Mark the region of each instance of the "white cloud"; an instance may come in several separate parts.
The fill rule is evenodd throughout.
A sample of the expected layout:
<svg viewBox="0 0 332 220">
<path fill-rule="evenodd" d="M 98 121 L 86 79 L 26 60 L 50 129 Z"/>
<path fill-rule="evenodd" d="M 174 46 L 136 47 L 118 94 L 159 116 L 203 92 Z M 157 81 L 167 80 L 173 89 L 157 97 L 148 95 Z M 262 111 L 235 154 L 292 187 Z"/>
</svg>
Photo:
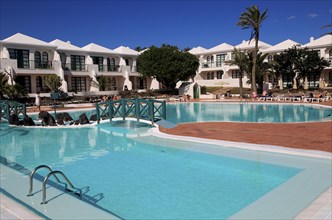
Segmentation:
<svg viewBox="0 0 332 220">
<path fill-rule="evenodd" d="M 291 20 L 296 19 L 296 16 L 292 15 L 294 16 L 289 16 L 287 19 L 287 20 Z"/>
<path fill-rule="evenodd" d="M 308 17 L 314 18 L 318 16 L 318 15 L 314 13 L 311 13 L 307 15 L 310 16 Z"/>
</svg>

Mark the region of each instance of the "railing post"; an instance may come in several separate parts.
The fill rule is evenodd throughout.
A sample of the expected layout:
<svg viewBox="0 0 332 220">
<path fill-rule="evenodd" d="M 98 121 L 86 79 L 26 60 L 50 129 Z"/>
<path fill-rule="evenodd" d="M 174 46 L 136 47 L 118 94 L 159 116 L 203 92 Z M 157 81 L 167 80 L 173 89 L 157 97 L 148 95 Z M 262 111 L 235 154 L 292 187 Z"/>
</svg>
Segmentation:
<svg viewBox="0 0 332 220">
<path fill-rule="evenodd" d="M 9 102 L 10 101 L 6 100 L 6 106 L 5 113 L 8 120 L 10 116 L 10 109 Z"/>
<path fill-rule="evenodd" d="M 136 98 L 135 101 L 135 113 L 137 120 L 138 122 L 140 118 L 140 102 L 138 98 Z"/>
<path fill-rule="evenodd" d="M 154 109 L 153 102 L 149 101 L 148 102 L 148 107 L 149 109 L 148 110 L 150 119 L 152 123 L 153 126 L 154 124 Z"/>
<path fill-rule="evenodd" d="M 126 110 L 126 99 L 122 98 L 121 101 L 121 110 L 120 110 L 122 114 L 123 120 L 125 120 Z"/>
<path fill-rule="evenodd" d="M 163 115 L 162 116 L 165 121 L 166 119 L 166 101 L 163 101 L 162 104 L 162 113 Z"/>
<path fill-rule="evenodd" d="M 97 122 L 99 125 L 100 121 L 100 114 L 99 103 L 96 103 L 96 112 Z"/>
<path fill-rule="evenodd" d="M 109 113 L 110 117 L 110 121 L 112 121 L 113 116 L 114 118 L 114 114 L 115 102 L 111 101 L 110 101 Z"/>
</svg>

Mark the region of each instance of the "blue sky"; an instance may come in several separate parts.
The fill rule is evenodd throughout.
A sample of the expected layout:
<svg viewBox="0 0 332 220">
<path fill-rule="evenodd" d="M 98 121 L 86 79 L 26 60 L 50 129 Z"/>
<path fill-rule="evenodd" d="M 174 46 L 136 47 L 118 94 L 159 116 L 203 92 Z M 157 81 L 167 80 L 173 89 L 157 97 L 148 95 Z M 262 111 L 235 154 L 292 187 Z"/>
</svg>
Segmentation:
<svg viewBox="0 0 332 220">
<path fill-rule="evenodd" d="M 260 39 L 265 42 L 274 45 L 287 39 L 291 39 L 302 44 L 309 42 L 311 35 L 316 39 L 326 32 L 331 32 L 331 29 L 321 29 L 322 26 L 332 23 L 332 1 L 326 0 L 273 0 L 267 1 L 216 0 L 212 1 L 196 0 L 141 1 L 83 0 L 27 0 L 23 1 L 11 0 L 0 0 L 0 39 L 2 40 L 18 32 L 49 42 L 55 39 L 70 41 L 75 45 L 82 47 L 92 42 L 113 49 L 121 45 L 133 48 L 137 46 L 146 47 L 153 45 L 157 46 L 166 43 L 177 46 L 182 49 L 186 47 L 190 48 L 199 46 L 210 48 L 224 42 L 235 46 L 250 37 L 250 31 L 242 29 L 236 25 L 239 17 L 245 8 L 255 4 L 263 11 L 267 8 L 269 16 L 263 24 Z"/>
</svg>

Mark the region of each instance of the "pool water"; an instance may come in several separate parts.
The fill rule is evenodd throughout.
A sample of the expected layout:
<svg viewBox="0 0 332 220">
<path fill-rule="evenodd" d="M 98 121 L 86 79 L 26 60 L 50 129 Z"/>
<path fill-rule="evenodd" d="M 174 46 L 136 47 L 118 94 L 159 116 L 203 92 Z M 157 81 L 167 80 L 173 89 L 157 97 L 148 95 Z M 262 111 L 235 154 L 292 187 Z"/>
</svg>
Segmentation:
<svg viewBox="0 0 332 220">
<path fill-rule="evenodd" d="M 219 219 L 236 218 L 242 215 L 247 216 L 248 210 L 253 210 L 253 204 L 264 204 L 264 207 L 258 205 L 258 210 L 270 210 L 269 217 L 276 219 L 283 215 L 287 220 L 292 218 L 331 185 L 331 160 L 300 157 L 232 148 L 154 137 L 149 134 L 150 125 L 133 121 L 108 121 L 102 124 L 85 127 L 43 128 L 9 127 L 7 123 L 0 123 L 0 156 L 31 170 L 44 163 L 54 170 L 59 170 L 65 173 L 76 187 L 84 189 L 84 199 L 125 219 Z M 332 109 L 302 105 L 249 104 L 215 103 L 179 103 L 167 105 L 167 120 L 177 123 L 204 121 L 292 122 L 331 120 Z M 84 112 L 90 117 L 94 113 L 94 109 L 86 110 L 78 112 L 68 112 L 75 119 Z M 263 202 L 269 195 L 273 195 L 272 202 Z M 257 219 L 261 212 L 254 212 L 252 219 Z M 285 201 L 295 200 L 292 204 L 283 206 Z M 283 203 L 275 207 L 275 201 Z M 281 206 L 282 212 L 275 210 Z"/>
<path fill-rule="evenodd" d="M 245 122 L 304 122 L 328 120 L 332 120 L 332 108 L 329 108 L 317 106 L 294 104 L 268 104 L 246 103 L 242 104 L 236 103 L 210 103 L 195 102 L 191 103 L 169 104 L 167 106 L 167 120 L 168 120 L 174 123 L 200 122 L 213 121 L 222 121 Z"/>
<path fill-rule="evenodd" d="M 291 122 L 309 122 L 327 120 L 332 120 L 332 108 L 329 108 L 321 106 L 317 106 L 298 104 L 284 104 L 246 103 L 242 104 L 236 103 L 220 103 L 198 102 L 193 102 L 189 103 L 167 103 L 167 120 L 174 123 L 202 122 L 219 121 L 246 122 L 272 122 L 276 123 Z M 88 118 L 95 113 L 95 109 L 86 110 L 77 112 L 69 112 L 73 119 L 78 119 L 80 114 L 85 113 Z M 37 120 L 37 115 L 33 115 L 32 118 Z"/>
<path fill-rule="evenodd" d="M 54 170 L 60 170 L 66 174 L 76 187 L 83 188 L 90 187 L 84 196 L 101 207 L 125 219 L 226 219 L 235 214 L 260 198 L 304 172 L 304 168 L 300 166 L 273 163 L 268 162 L 269 154 L 260 153 L 252 159 L 253 151 L 236 150 L 231 156 L 210 154 L 189 150 L 193 147 L 207 148 L 210 146 L 181 141 L 173 141 L 150 136 L 146 132 L 152 127 L 142 123 L 123 121 L 108 123 L 104 123 L 97 126 L 78 128 L 55 128 L 49 129 L 37 128 L 31 129 L 15 127 L 10 127 L 6 124 L 0 122 L 1 147 L 0 156 L 15 162 L 31 170 L 41 164 L 47 164 Z M 326 161 L 317 168 L 323 173 L 331 165 L 330 161 Z M 330 184 L 328 179 L 321 181 L 320 191 Z M 289 212 L 289 217 L 294 217 L 299 210 L 295 209 Z M 305 203 L 312 201 L 307 199 Z"/>
</svg>

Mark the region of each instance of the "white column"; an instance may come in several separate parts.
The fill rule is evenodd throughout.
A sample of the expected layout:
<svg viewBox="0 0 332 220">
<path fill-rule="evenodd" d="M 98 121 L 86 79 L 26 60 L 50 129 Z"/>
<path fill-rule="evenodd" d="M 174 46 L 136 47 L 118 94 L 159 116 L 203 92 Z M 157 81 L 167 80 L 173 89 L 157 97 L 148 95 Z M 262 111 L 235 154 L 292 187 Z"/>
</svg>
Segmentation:
<svg viewBox="0 0 332 220">
<path fill-rule="evenodd" d="M 154 77 L 151 82 L 150 88 L 148 89 L 159 89 L 159 83 Z"/>
</svg>

